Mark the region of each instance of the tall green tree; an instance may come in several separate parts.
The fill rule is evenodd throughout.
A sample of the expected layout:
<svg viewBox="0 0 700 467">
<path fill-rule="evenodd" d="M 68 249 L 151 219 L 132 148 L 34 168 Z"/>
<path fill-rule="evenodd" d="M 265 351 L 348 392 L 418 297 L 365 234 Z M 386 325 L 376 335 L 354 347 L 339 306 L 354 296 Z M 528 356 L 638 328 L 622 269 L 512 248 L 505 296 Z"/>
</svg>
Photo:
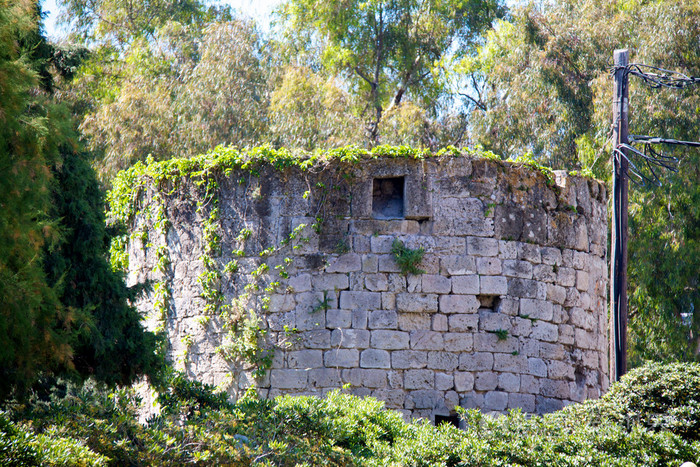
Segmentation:
<svg viewBox="0 0 700 467">
<path fill-rule="evenodd" d="M 5 342 L 0 351 L 0 399 L 12 393 L 19 396 L 42 374 L 85 378 L 91 376 L 108 383 L 129 383 L 142 374 L 156 375 L 162 360 L 156 354 L 155 336 L 144 331 L 137 312 L 129 303 L 130 294 L 121 277 L 112 271 L 106 258 L 108 238 L 104 225 L 103 203 L 94 172 L 81 152 L 73 131 L 74 124 L 65 108 L 53 101 L 54 84 L 51 69 L 65 57 L 44 40 L 39 29 L 40 10 L 34 1 L 6 2 L 0 3 L 0 169 L 0 326 Z"/>
<path fill-rule="evenodd" d="M 70 320 L 59 302 L 56 292 L 47 282 L 42 265 L 42 253 L 44 246 L 57 238 L 58 230 L 46 214 L 50 202 L 51 176 L 49 167 L 56 159 L 51 150 L 52 129 L 47 110 L 32 94 L 39 84 L 37 73 L 32 69 L 20 45 L 35 34 L 36 7 L 32 1 L 1 0 L 0 5 L 0 298 L 0 332 L 4 338 L 4 344 L 0 348 L 0 397 L 7 395 L 12 388 L 27 386 L 41 369 L 51 369 L 70 364 L 71 354 L 66 326 Z"/>
<path fill-rule="evenodd" d="M 434 110 L 443 90 L 440 64 L 448 59 L 468 53 L 483 29 L 491 25 L 492 20 L 503 12 L 499 0 L 347 0 L 332 2 L 317 0 L 290 0 L 284 8 L 283 14 L 287 19 L 288 27 L 303 34 L 316 36 L 318 40 L 309 42 L 322 48 L 320 55 L 323 66 L 332 73 L 339 73 L 347 83 L 348 90 L 355 99 L 359 114 L 364 121 L 368 143 L 373 146 L 379 143 L 382 118 L 407 100 L 428 111 Z"/>
</svg>

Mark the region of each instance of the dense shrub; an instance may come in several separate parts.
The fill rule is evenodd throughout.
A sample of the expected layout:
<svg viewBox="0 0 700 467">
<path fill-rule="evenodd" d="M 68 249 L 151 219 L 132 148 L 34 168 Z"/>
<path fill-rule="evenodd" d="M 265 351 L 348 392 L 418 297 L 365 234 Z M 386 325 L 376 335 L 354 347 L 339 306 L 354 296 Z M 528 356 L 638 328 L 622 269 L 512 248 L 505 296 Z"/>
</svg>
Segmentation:
<svg viewBox="0 0 700 467">
<path fill-rule="evenodd" d="M 685 461 L 700 459 L 700 442 L 697 438 L 700 371 L 698 365 L 651 365 L 631 372 L 603 398 L 543 416 L 527 416 L 517 411 L 495 418 L 476 411 L 462 411 L 464 431 L 447 424 L 435 427 L 426 422 L 405 423 L 399 413 L 384 409 L 383 403 L 370 398 L 361 399 L 336 391 L 323 398 L 286 396 L 271 400 L 261 400 L 252 391 L 235 404 L 229 403 L 224 394 L 214 392 L 210 386 L 188 380 L 181 375 L 173 375 L 159 397 L 162 413 L 142 425 L 137 420 L 138 399 L 129 390 L 106 391 L 91 383 L 79 387 L 67 386 L 55 391 L 50 397 L 12 408 L 12 415 L 34 431 L 23 434 L 31 442 L 8 444 L 7 439 L 18 439 L 16 425 L 1 417 L 0 459 L 25 459 L 29 466 L 49 450 L 35 440 L 46 439 L 68 452 L 56 442 L 72 443 L 81 462 L 52 465 L 100 465 L 106 461 L 94 452 L 109 458 L 109 465 L 260 465 L 465 466 L 498 466 L 679 465 Z"/>
</svg>

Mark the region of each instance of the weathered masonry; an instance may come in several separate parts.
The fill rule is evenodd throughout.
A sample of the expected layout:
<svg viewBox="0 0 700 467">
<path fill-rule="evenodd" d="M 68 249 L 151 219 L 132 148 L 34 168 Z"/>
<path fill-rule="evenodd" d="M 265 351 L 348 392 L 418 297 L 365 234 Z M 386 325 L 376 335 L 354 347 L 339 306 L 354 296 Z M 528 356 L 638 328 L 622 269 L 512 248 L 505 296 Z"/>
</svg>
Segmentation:
<svg viewBox="0 0 700 467">
<path fill-rule="evenodd" d="M 305 165 L 289 163 L 226 164 L 189 172 L 174 164 L 160 171 L 160 179 L 143 175 L 132 178 L 132 209 L 127 246 L 129 281 L 155 280 L 154 292 L 137 304 L 154 328 L 160 327 L 168 336 L 170 358 L 193 378 L 225 388 L 234 398 L 253 385 L 264 398 L 293 393 L 320 395 L 348 384 L 350 393 L 375 397 L 413 417 L 449 417 L 457 405 L 497 412 L 513 408 L 540 413 L 556 410 L 571 402 L 597 397 L 608 388 L 606 221 L 606 189 L 601 182 L 560 172 L 548 173 L 527 165 L 471 156 L 444 156 L 421 158 L 364 157 L 351 161 L 336 159 Z M 402 274 L 391 247 L 403 244 L 407 253 L 424 248 L 419 274 Z"/>
</svg>

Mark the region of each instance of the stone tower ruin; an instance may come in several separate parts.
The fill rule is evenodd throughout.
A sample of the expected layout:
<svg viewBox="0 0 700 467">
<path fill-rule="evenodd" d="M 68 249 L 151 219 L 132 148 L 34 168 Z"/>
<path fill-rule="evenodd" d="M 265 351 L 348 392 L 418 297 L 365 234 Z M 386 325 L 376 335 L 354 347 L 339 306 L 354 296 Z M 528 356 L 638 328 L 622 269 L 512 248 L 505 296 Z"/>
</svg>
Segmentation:
<svg viewBox="0 0 700 467">
<path fill-rule="evenodd" d="M 286 394 L 320 395 L 343 386 L 352 394 L 376 397 L 407 416 L 442 420 L 453 415 L 455 406 L 501 412 L 516 407 L 533 414 L 552 411 L 570 403 L 598 397 L 608 388 L 608 344 L 606 238 L 607 222 L 605 185 L 591 179 L 478 156 L 448 154 L 428 157 L 355 156 L 295 163 L 284 160 L 237 162 L 168 163 L 132 176 L 128 235 L 122 252 L 128 255 L 128 279 L 132 284 L 151 279 L 154 291 L 137 303 L 151 326 L 167 335 L 169 358 L 192 378 L 224 388 L 234 398 L 252 386 L 265 398 Z M 396 253 L 417 254 L 424 253 L 413 274 L 402 272 Z"/>
</svg>

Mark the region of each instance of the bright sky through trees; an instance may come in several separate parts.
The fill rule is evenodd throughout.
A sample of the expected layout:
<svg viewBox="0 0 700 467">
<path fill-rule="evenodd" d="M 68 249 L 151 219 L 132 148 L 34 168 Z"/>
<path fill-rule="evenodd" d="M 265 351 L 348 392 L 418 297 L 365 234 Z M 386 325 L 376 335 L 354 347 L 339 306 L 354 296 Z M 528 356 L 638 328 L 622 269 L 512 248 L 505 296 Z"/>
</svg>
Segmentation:
<svg viewBox="0 0 700 467">
<path fill-rule="evenodd" d="M 249 16 L 254 19 L 259 26 L 264 30 L 268 30 L 272 10 L 281 3 L 281 0 L 220 0 L 222 1 L 212 3 L 228 4 L 235 10 L 241 12 L 245 16 Z M 57 0 L 42 0 L 42 9 L 46 15 L 44 22 L 46 33 L 50 38 L 56 39 L 65 35 L 65 31 L 60 28 L 57 23 L 60 10 L 57 4 Z"/>
</svg>

